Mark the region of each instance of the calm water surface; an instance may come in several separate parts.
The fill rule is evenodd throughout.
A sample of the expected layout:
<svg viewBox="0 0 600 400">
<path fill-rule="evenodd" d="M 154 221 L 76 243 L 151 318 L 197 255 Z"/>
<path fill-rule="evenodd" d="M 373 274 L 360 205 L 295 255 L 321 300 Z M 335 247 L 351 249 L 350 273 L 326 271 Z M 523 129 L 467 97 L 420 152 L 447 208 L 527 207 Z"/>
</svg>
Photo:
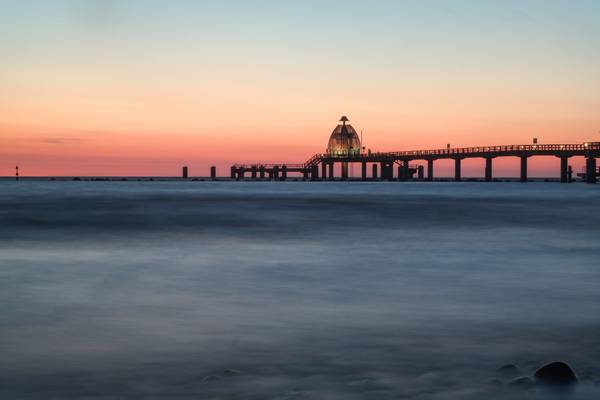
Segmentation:
<svg viewBox="0 0 600 400">
<path fill-rule="evenodd" d="M 554 398 L 545 392 L 508 389 L 497 368 L 512 362 L 528 377 L 543 363 L 558 360 L 569 362 L 582 380 L 571 399 L 596 399 L 600 391 L 600 319 L 600 186 L 544 183 L 336 183 L 62 182 L 0 182 L 0 398 L 13 399 L 498 399 Z"/>
</svg>

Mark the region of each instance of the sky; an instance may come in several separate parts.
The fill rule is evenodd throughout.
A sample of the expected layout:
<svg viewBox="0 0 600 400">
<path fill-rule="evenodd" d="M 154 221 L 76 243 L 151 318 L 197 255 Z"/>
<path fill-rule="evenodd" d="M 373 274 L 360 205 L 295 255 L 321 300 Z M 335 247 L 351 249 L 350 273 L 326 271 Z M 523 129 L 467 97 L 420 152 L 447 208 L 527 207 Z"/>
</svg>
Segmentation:
<svg viewBox="0 0 600 400">
<path fill-rule="evenodd" d="M 345 1 L 320 0 L 286 1 L 98 0 L 0 1 L 0 175 L 13 175 L 16 164 L 24 175 L 105 175 L 176 176 L 185 164 L 193 175 L 207 175 L 212 164 L 224 175 L 234 162 L 302 162 L 325 149 L 328 137 L 341 115 L 347 115 L 355 128 L 363 133 L 364 145 L 374 151 L 389 151 L 470 146 L 531 143 L 534 136 L 542 143 L 577 143 L 600 140 L 600 2 L 595 0 L 533 0 Z M 547 176 L 558 174 L 558 158 L 531 159 L 532 175 Z M 518 175 L 518 159 L 496 159 L 496 175 Z M 483 175 L 483 160 L 466 161 L 464 175 Z M 453 165 L 441 161 L 435 172 L 450 174 Z M 577 171 L 583 160 L 573 159 Z"/>
</svg>

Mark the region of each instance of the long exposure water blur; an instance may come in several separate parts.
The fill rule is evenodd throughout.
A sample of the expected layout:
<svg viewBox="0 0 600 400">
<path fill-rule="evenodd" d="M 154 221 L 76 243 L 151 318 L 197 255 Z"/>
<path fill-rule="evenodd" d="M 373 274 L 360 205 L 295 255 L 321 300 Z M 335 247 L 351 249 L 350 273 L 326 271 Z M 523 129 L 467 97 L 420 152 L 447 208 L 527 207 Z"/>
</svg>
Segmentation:
<svg viewBox="0 0 600 400">
<path fill-rule="evenodd" d="M 2 399 L 459 399 L 552 398 L 552 393 L 507 387 L 497 368 L 512 363 L 527 377 L 546 362 L 568 361 L 581 379 L 571 399 L 591 399 L 600 396 L 600 290 L 599 189 L 595 185 L 544 183 L 493 183 L 111 182 L 0 182 L 0 393 Z"/>
</svg>

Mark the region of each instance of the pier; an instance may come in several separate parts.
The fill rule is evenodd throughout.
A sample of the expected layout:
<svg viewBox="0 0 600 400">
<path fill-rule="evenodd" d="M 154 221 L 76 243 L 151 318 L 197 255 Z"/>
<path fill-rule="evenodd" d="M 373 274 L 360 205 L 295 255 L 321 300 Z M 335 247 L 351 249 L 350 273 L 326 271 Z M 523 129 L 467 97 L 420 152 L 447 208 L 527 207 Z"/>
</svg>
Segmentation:
<svg viewBox="0 0 600 400">
<path fill-rule="evenodd" d="M 501 157 L 518 157 L 520 161 L 520 182 L 528 182 L 528 161 L 531 157 L 542 156 L 552 156 L 560 159 L 560 170 L 557 175 L 562 183 L 570 183 L 573 178 L 573 172 L 568 160 L 575 156 L 583 156 L 586 161 L 585 173 L 577 174 L 588 183 L 596 183 L 599 172 L 596 158 L 600 158 L 600 142 L 590 142 L 579 144 L 540 144 L 487 146 L 387 152 L 365 152 L 354 129 L 345 123 L 349 120 L 343 116 L 341 122 L 332 133 L 326 153 L 316 154 L 302 164 L 270 164 L 264 163 L 234 164 L 231 168 L 231 179 L 240 180 L 248 178 L 259 180 L 286 180 L 289 173 L 297 173 L 305 180 L 349 180 L 348 170 L 350 165 L 360 165 L 360 180 L 382 180 L 397 181 L 420 180 L 431 181 L 435 180 L 434 169 L 434 161 L 448 159 L 454 160 L 454 181 L 462 181 L 462 161 L 471 158 L 484 158 L 485 166 L 482 176 L 484 180 L 489 182 L 494 180 L 493 167 L 494 159 Z M 335 177 L 336 164 L 340 165 L 339 176 Z M 393 176 L 396 168 L 398 173 Z"/>
</svg>

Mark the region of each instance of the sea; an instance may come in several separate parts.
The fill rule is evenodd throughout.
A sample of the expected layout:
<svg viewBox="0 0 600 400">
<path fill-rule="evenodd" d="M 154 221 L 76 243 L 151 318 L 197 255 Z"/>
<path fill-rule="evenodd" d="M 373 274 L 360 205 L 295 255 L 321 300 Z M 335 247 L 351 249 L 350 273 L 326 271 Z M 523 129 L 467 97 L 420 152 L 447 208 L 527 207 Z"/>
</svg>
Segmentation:
<svg viewBox="0 0 600 400">
<path fill-rule="evenodd" d="M 9 400 L 218 399 L 276 400 L 333 399 L 600 399 L 600 185 L 548 183 L 483 182 L 103 182 L 26 180 L 0 182 L 0 398 Z M 580 382 L 568 391 L 510 383 L 519 376 L 532 378 L 538 367 L 553 361 L 564 361 L 576 372 Z"/>
</svg>

